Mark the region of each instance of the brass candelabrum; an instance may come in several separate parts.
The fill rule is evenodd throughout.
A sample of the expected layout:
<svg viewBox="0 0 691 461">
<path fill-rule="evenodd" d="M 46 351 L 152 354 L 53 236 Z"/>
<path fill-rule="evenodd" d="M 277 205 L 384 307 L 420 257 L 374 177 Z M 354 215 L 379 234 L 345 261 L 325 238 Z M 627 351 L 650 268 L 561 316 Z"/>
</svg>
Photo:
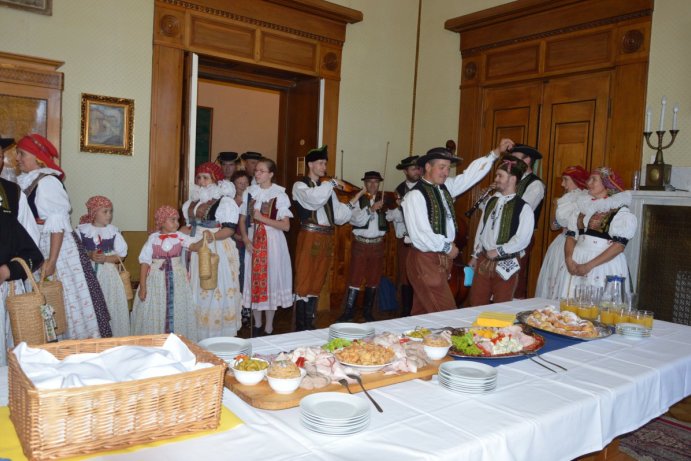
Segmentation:
<svg viewBox="0 0 691 461">
<path fill-rule="evenodd" d="M 653 145 L 650 140 L 653 132 L 643 132 L 647 144 L 650 148 L 656 150 L 656 154 L 655 161 L 651 164 L 646 165 L 646 184 L 641 189 L 656 190 L 664 190 L 666 186 L 670 184 L 671 176 L 671 164 L 664 164 L 663 150 L 669 148 L 674 142 L 679 130 L 674 129 L 669 131 L 671 135 L 671 139 L 668 144 L 663 146 L 663 137 L 666 131 L 654 131 L 657 135 L 657 146 Z"/>
</svg>

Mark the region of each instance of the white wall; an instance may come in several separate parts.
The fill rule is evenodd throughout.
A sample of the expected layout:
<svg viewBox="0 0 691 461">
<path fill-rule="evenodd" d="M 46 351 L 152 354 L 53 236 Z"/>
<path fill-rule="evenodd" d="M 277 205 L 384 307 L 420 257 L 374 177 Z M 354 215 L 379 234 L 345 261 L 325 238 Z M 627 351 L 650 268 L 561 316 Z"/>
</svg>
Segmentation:
<svg viewBox="0 0 691 461">
<path fill-rule="evenodd" d="M 65 61 L 60 70 L 65 74 L 62 111 L 62 137 L 60 149 L 61 165 L 67 173 L 66 186 L 73 205 L 73 225 L 85 211 L 85 202 L 92 195 L 105 195 L 113 201 L 115 210 L 114 223 L 123 230 L 142 230 L 146 228 L 148 182 L 152 46 L 153 2 L 138 0 L 58 0 L 53 2 L 53 16 L 46 16 L 8 8 L 0 8 L 0 49 L 7 52 Z M 131 157 L 105 154 L 83 153 L 79 151 L 81 93 L 135 99 L 133 153 Z"/>
</svg>

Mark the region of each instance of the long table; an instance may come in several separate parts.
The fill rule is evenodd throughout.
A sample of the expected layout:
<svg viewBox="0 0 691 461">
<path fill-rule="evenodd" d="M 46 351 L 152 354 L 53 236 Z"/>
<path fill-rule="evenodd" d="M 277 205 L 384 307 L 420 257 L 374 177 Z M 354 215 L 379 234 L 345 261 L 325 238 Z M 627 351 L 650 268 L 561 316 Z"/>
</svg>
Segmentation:
<svg viewBox="0 0 691 461">
<path fill-rule="evenodd" d="M 111 460 L 226 460 L 360 460 L 364 459 L 427 460 L 570 460 L 582 455 L 600 450 L 618 436 L 636 429 L 665 412 L 673 404 L 691 394 L 691 327 L 656 320 L 651 339 L 632 339 L 616 335 L 593 341 L 575 342 L 571 346 L 545 353 L 544 357 L 567 368 L 566 372 L 553 373 L 528 360 L 499 365 L 497 390 L 485 395 L 469 395 L 450 392 L 439 385 L 436 376 L 430 381 L 413 380 L 370 391 L 385 411 L 381 414 L 372 409 L 370 426 L 360 433 L 344 437 L 320 435 L 301 426 L 299 408 L 276 411 L 254 409 L 226 389 L 222 402 L 246 423 L 227 432 L 139 451 L 131 454 L 96 458 Z M 415 327 L 469 326 L 482 310 L 515 312 L 547 306 L 548 300 L 530 299 L 496 305 L 462 309 L 374 323 L 377 333 L 385 331 L 402 332 Z M 300 345 L 323 344 L 328 338 L 328 329 L 256 338 L 252 342 L 254 353 L 273 353 L 290 350 Z M 7 405 L 6 368 L 0 382 L 0 405 Z"/>
</svg>

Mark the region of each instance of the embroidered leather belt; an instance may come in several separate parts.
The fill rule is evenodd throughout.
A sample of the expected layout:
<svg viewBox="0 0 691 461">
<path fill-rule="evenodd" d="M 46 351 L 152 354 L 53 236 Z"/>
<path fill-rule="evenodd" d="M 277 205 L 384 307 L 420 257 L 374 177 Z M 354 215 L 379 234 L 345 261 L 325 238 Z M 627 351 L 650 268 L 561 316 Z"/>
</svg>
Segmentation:
<svg viewBox="0 0 691 461">
<path fill-rule="evenodd" d="M 507 260 L 515 258 L 519 258 L 523 256 L 524 252 L 523 251 L 504 255 L 505 256 L 498 256 L 495 258 L 489 258 L 487 255 L 487 251 L 483 250 L 481 254 L 485 256 L 488 259 L 492 261 L 500 261 Z"/>
<path fill-rule="evenodd" d="M 335 229 L 331 226 L 326 226 L 310 223 L 301 223 L 301 229 L 311 232 L 315 232 L 327 234 L 332 234 Z"/>
<path fill-rule="evenodd" d="M 384 238 L 383 236 L 379 237 L 371 238 L 364 237 L 354 234 L 354 239 L 359 242 L 365 244 L 377 244 L 383 242 Z"/>
</svg>

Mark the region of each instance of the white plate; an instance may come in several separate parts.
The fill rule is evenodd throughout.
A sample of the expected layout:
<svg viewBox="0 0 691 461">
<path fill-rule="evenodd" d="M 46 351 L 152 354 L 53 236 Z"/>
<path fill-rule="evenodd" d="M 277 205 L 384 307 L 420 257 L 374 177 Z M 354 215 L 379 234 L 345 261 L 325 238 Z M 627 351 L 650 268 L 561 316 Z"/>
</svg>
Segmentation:
<svg viewBox="0 0 691 461">
<path fill-rule="evenodd" d="M 385 364 L 379 365 L 363 365 L 351 364 L 341 361 L 337 359 L 337 360 L 341 365 L 349 367 L 363 374 L 373 373 L 379 371 L 385 367 L 394 362 L 392 361 Z"/>
<path fill-rule="evenodd" d="M 370 410 L 368 403 L 363 399 L 353 395 L 336 392 L 321 392 L 309 395 L 303 398 L 300 402 L 301 411 L 317 418 L 329 420 L 349 420 L 358 418 L 364 415 L 368 415 Z"/>
<path fill-rule="evenodd" d="M 245 339 L 233 337 L 212 337 L 199 341 L 198 345 L 209 351 L 218 355 L 227 357 L 233 355 L 237 355 L 246 351 L 251 351 L 251 343 Z"/>
<path fill-rule="evenodd" d="M 364 338 L 368 336 L 374 335 L 375 331 L 374 327 L 372 326 L 354 323 L 338 323 L 330 325 L 329 331 L 331 336 L 343 337 L 352 338 L 350 337 L 359 338 Z"/>
<path fill-rule="evenodd" d="M 319 433 L 324 435 L 337 436 L 349 435 L 357 433 L 363 431 L 369 424 L 369 419 L 364 423 L 360 425 L 352 427 L 344 428 L 340 428 L 333 430 L 326 429 L 322 426 L 315 425 L 311 424 L 303 419 L 301 419 L 302 425 L 306 428 L 314 432 Z"/>
<path fill-rule="evenodd" d="M 475 362 L 463 361 L 443 362 L 439 368 L 439 373 L 444 373 L 454 379 L 477 380 L 487 380 L 496 378 L 497 374 L 496 368 L 485 364 Z"/>
</svg>

